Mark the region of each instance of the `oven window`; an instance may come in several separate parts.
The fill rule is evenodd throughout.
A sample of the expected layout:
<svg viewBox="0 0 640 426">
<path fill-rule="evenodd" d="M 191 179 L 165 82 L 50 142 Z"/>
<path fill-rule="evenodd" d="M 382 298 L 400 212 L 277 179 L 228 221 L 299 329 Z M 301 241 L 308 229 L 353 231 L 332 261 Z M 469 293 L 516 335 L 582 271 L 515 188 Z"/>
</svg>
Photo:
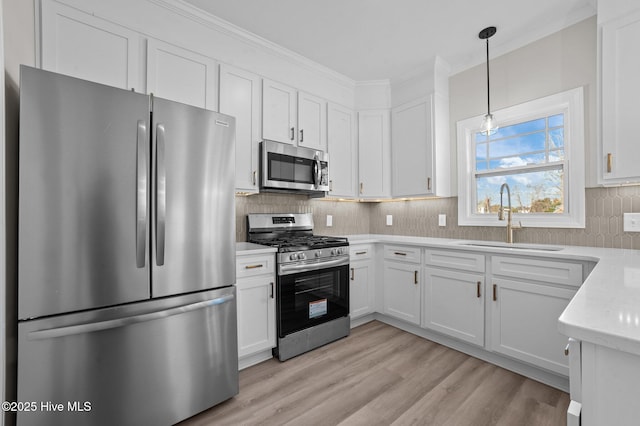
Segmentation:
<svg viewBox="0 0 640 426">
<path fill-rule="evenodd" d="M 313 184 L 313 168 L 314 160 L 273 153 L 268 153 L 268 179 L 271 180 Z"/>
<path fill-rule="evenodd" d="M 349 311 L 348 278 L 348 265 L 334 268 L 289 275 L 280 277 L 280 286 L 279 329 L 281 336 L 331 320 L 348 315 Z"/>
</svg>

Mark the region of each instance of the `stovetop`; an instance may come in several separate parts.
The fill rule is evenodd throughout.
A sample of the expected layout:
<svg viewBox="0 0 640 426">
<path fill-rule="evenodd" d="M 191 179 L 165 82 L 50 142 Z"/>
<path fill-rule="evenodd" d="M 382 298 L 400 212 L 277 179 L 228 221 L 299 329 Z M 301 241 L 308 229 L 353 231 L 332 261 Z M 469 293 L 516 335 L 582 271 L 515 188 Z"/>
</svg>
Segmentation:
<svg viewBox="0 0 640 426">
<path fill-rule="evenodd" d="M 275 237 L 250 237 L 249 242 L 277 247 L 279 252 L 288 252 L 309 250 L 327 248 L 349 246 L 347 238 L 330 236 L 314 235 L 294 235 L 290 236 L 282 235 Z"/>
</svg>

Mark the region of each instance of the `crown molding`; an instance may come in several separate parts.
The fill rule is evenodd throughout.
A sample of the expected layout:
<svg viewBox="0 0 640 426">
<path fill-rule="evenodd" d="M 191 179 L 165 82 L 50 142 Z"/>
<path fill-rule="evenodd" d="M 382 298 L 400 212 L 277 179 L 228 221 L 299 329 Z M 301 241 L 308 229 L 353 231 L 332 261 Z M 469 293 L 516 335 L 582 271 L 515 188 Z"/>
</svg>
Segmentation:
<svg viewBox="0 0 640 426">
<path fill-rule="evenodd" d="M 188 3 L 183 0 L 146 0 L 207 27 L 255 47 L 268 50 L 273 55 L 316 73 L 337 83 L 349 89 L 353 89 L 356 83 L 354 80 L 323 65 L 309 59 L 295 52 L 285 48 L 260 36 L 235 25 L 227 21 Z"/>
</svg>

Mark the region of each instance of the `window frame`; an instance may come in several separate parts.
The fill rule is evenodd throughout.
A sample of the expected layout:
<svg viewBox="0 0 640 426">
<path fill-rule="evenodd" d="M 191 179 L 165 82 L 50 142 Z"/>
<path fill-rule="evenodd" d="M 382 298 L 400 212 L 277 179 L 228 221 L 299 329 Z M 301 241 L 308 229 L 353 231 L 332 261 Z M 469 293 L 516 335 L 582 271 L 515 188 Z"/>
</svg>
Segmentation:
<svg viewBox="0 0 640 426">
<path fill-rule="evenodd" d="M 527 121 L 544 116 L 549 116 L 560 112 L 564 113 L 564 159 L 563 164 L 565 189 L 564 196 L 565 213 L 530 213 L 526 214 L 514 213 L 513 218 L 515 223 L 521 222 L 524 227 L 573 228 L 585 228 L 585 157 L 584 98 L 582 86 L 570 90 L 519 104 L 493 112 L 502 127 Z M 479 115 L 457 122 L 458 180 L 458 226 L 504 226 L 504 221 L 499 221 L 496 214 L 480 214 L 475 212 L 477 188 L 476 179 L 476 151 L 475 134 L 479 131 L 483 116 Z M 549 165 L 540 165 L 541 170 Z"/>
</svg>

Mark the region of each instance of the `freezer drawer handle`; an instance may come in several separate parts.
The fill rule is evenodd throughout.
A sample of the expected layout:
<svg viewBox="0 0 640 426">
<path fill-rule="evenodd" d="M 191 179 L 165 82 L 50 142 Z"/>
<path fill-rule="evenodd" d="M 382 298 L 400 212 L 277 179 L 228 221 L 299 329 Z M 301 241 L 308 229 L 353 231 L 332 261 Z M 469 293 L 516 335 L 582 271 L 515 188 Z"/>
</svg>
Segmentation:
<svg viewBox="0 0 640 426">
<path fill-rule="evenodd" d="M 136 264 L 138 268 L 144 268 L 146 257 L 146 235 L 147 213 L 147 165 L 146 142 L 147 127 L 144 120 L 138 120 L 137 125 L 137 184 L 136 217 Z"/>
<path fill-rule="evenodd" d="M 157 174 L 156 191 L 156 264 L 160 266 L 164 265 L 165 241 L 166 209 L 166 179 L 165 156 L 165 128 L 163 124 L 158 124 L 156 133 L 157 137 L 156 146 L 157 151 L 156 160 L 156 170 Z"/>
<path fill-rule="evenodd" d="M 232 293 L 218 298 L 198 302 L 154 312 L 144 314 L 121 318 L 103 321 L 88 323 L 34 331 L 28 334 L 28 340 L 36 340 L 62 337 L 79 334 L 83 334 L 123 327 L 139 323 L 161 319 L 180 314 L 186 313 L 216 305 L 220 305 L 228 302 L 236 298 Z"/>
</svg>

